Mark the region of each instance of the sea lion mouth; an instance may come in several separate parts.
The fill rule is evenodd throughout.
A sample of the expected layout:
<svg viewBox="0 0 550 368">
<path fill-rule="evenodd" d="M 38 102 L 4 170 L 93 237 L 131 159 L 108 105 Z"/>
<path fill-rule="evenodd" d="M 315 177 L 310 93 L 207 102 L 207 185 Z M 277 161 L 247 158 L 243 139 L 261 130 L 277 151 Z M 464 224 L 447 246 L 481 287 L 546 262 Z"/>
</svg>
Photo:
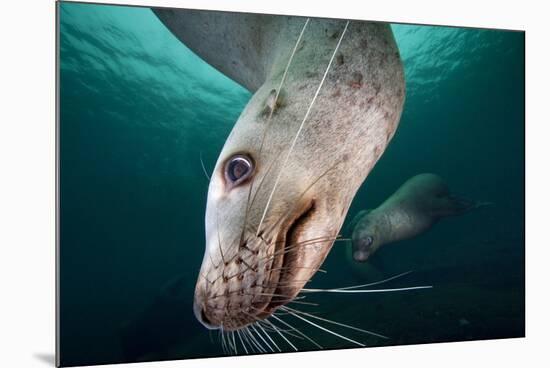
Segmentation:
<svg viewBox="0 0 550 368">
<path fill-rule="evenodd" d="M 197 318 L 204 326 L 210 329 L 222 328 L 227 331 L 237 330 L 262 319 L 270 317 L 277 308 L 291 301 L 299 292 L 305 283 L 297 279 L 307 254 L 303 244 L 309 245 L 312 241 L 305 239 L 317 210 L 315 200 L 306 200 L 294 205 L 279 225 L 270 224 L 278 229 L 273 232 L 274 238 L 267 237 L 260 231 L 257 236 L 261 242 L 254 242 L 255 247 L 266 245 L 272 247 L 260 256 L 256 248 L 244 248 L 231 259 L 226 254 L 225 263 L 221 260 L 219 264 L 211 262 L 207 263 L 210 272 L 218 276 L 204 277 L 196 284 L 194 311 Z"/>
<path fill-rule="evenodd" d="M 300 260 L 301 256 L 300 247 L 301 243 L 308 240 L 300 240 L 308 223 L 313 218 L 316 209 L 314 200 L 312 200 L 295 213 L 298 213 L 286 226 L 286 232 L 283 230 L 277 240 L 278 247 L 275 247 L 275 252 L 280 253 L 273 264 L 273 268 L 278 267 L 277 274 L 277 281 L 273 282 L 274 288 L 273 296 L 262 314 L 269 315 L 278 307 L 287 303 L 294 298 L 301 288 L 299 281 L 293 280 L 294 276 L 293 271 L 300 267 Z"/>
</svg>

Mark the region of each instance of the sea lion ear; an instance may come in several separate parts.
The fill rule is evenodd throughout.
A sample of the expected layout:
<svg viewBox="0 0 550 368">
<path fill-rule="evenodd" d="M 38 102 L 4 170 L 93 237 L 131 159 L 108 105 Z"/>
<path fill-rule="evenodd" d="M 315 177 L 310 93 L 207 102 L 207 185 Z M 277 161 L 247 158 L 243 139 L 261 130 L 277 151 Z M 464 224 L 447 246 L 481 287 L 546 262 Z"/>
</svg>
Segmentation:
<svg viewBox="0 0 550 368">
<path fill-rule="evenodd" d="M 344 235 L 351 236 L 355 227 L 363 217 L 367 215 L 371 212 L 372 212 L 372 209 L 368 209 L 366 210 L 362 210 L 357 213 L 349 223 L 345 226 L 344 231 Z"/>
<path fill-rule="evenodd" d="M 266 102 L 267 107 L 272 110 L 275 110 L 277 103 L 276 99 L 278 99 L 277 93 L 276 89 L 272 89 L 269 94 L 268 98 Z"/>
<path fill-rule="evenodd" d="M 278 94 L 276 89 L 272 89 L 269 94 L 266 100 L 265 106 L 262 112 L 265 115 L 269 115 L 272 111 L 275 112 L 275 111 L 278 107 L 282 106 L 282 92 L 281 90 Z"/>
</svg>

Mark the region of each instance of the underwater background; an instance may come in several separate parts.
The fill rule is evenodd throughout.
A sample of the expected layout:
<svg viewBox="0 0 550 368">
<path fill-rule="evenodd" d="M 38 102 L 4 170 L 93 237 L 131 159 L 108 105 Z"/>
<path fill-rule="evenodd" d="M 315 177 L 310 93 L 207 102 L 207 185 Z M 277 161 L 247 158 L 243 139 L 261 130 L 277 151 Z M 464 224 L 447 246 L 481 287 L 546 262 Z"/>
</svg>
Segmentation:
<svg viewBox="0 0 550 368">
<path fill-rule="evenodd" d="M 178 41 L 148 8 L 60 2 L 59 10 L 60 220 L 60 349 L 62 366 L 219 356 L 223 354 L 217 333 L 208 331 L 196 321 L 192 311 L 193 290 L 204 251 L 204 216 L 208 182 L 201 167 L 200 156 L 208 169 L 212 168 L 230 130 L 250 97 L 250 93 L 208 65 Z M 411 176 L 430 171 L 443 177 L 454 193 L 492 204 L 465 215 L 440 221 L 432 230 L 416 238 L 382 248 L 365 264 L 351 263 L 347 242 L 336 243 L 322 267 L 328 273 L 317 273 L 309 287 L 340 287 L 373 281 L 407 271 L 414 272 L 387 285 L 392 286 L 433 285 L 433 289 L 381 294 L 310 295 L 307 300 L 320 306 L 300 305 L 298 309 L 388 336 L 386 340 L 333 326 L 340 333 L 371 346 L 425 343 L 525 336 L 524 237 L 524 32 L 394 24 L 392 28 L 405 66 L 407 90 L 405 108 L 395 137 L 353 201 L 346 223 L 361 209 L 375 208 Z M 306 325 L 295 324 L 325 348 L 346 348 L 354 345 Z M 312 350 L 313 346 L 297 341 L 300 350 Z M 293 351 L 287 345 L 278 344 L 284 351 Z"/>
</svg>

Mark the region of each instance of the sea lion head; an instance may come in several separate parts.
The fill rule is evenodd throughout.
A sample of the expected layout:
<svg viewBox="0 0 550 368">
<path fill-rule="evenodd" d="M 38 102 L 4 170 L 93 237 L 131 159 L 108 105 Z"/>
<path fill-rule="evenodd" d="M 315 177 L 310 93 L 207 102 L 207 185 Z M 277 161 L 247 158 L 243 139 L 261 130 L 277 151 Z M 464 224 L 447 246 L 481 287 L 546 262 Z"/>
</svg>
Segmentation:
<svg viewBox="0 0 550 368">
<path fill-rule="evenodd" d="M 403 104 L 404 90 L 402 67 L 390 29 L 385 25 L 363 23 L 353 24 L 338 50 L 347 62 L 335 63 L 324 79 L 324 74 L 345 24 L 341 21 L 317 20 L 309 26 L 305 45 L 299 45 L 282 88 L 280 83 L 285 70 L 285 62 L 277 63 L 262 86 L 255 92 L 239 118 L 223 147 L 210 179 L 205 219 L 206 231 L 206 248 L 195 291 L 194 310 L 198 320 L 208 328 L 234 331 L 268 317 L 279 307 L 294 299 L 318 269 L 333 245 L 355 193 L 382 153 L 395 132 Z M 363 41 L 368 36 L 369 46 L 377 50 L 388 50 L 387 55 L 359 51 Z M 373 54 L 380 68 L 375 71 L 365 68 Z M 281 53 L 286 61 L 290 51 L 287 46 Z M 358 69 L 365 75 L 358 80 Z"/>
<path fill-rule="evenodd" d="M 369 257 L 383 244 L 382 235 L 379 224 L 369 212 L 362 217 L 353 230 L 352 237 L 352 251 L 353 259 L 358 262 L 366 262 Z"/>
<path fill-rule="evenodd" d="M 321 265 L 333 244 L 356 192 L 388 145 L 398 125 L 405 96 L 403 65 L 389 25 L 384 23 L 249 14 L 166 9 L 158 8 L 153 11 L 175 36 L 211 65 L 253 93 L 226 141 L 211 176 L 205 215 L 206 247 L 195 290 L 194 311 L 197 319 L 207 327 L 234 331 L 270 316 L 275 309 L 293 299 Z"/>
<path fill-rule="evenodd" d="M 243 113 L 223 148 L 210 181 L 206 213 L 206 250 L 195 292 L 195 315 L 208 328 L 236 329 L 268 316 L 278 307 L 295 297 L 320 266 L 338 234 L 352 195 L 351 191 L 343 189 L 349 168 L 342 157 L 323 155 L 316 151 L 320 146 L 305 136 L 297 142 L 287 161 L 289 145 L 297 128 L 282 115 L 281 106 L 268 123 L 269 110 L 274 107 L 272 87 L 267 85 L 256 93 Z M 272 125 L 262 144 L 262 129 L 268 125 Z M 289 111 L 300 106 L 284 107 Z"/>
</svg>

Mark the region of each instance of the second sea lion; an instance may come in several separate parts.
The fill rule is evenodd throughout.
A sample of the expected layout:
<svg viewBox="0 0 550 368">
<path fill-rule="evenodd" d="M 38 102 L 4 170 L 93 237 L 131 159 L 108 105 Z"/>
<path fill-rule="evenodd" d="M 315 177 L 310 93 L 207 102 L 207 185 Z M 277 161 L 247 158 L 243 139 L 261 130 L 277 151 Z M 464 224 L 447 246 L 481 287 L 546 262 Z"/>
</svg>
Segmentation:
<svg viewBox="0 0 550 368">
<path fill-rule="evenodd" d="M 353 259 L 359 262 L 364 262 L 383 245 L 406 239 L 412 238 L 428 230 L 439 220 L 446 217 L 460 215 L 488 203 L 473 201 L 452 195 L 445 181 L 437 175 L 429 173 L 414 176 L 408 180 L 391 196 L 377 208 L 373 210 L 364 210 L 359 212 L 352 221 L 351 226 L 353 230 L 351 238 Z"/>
</svg>

